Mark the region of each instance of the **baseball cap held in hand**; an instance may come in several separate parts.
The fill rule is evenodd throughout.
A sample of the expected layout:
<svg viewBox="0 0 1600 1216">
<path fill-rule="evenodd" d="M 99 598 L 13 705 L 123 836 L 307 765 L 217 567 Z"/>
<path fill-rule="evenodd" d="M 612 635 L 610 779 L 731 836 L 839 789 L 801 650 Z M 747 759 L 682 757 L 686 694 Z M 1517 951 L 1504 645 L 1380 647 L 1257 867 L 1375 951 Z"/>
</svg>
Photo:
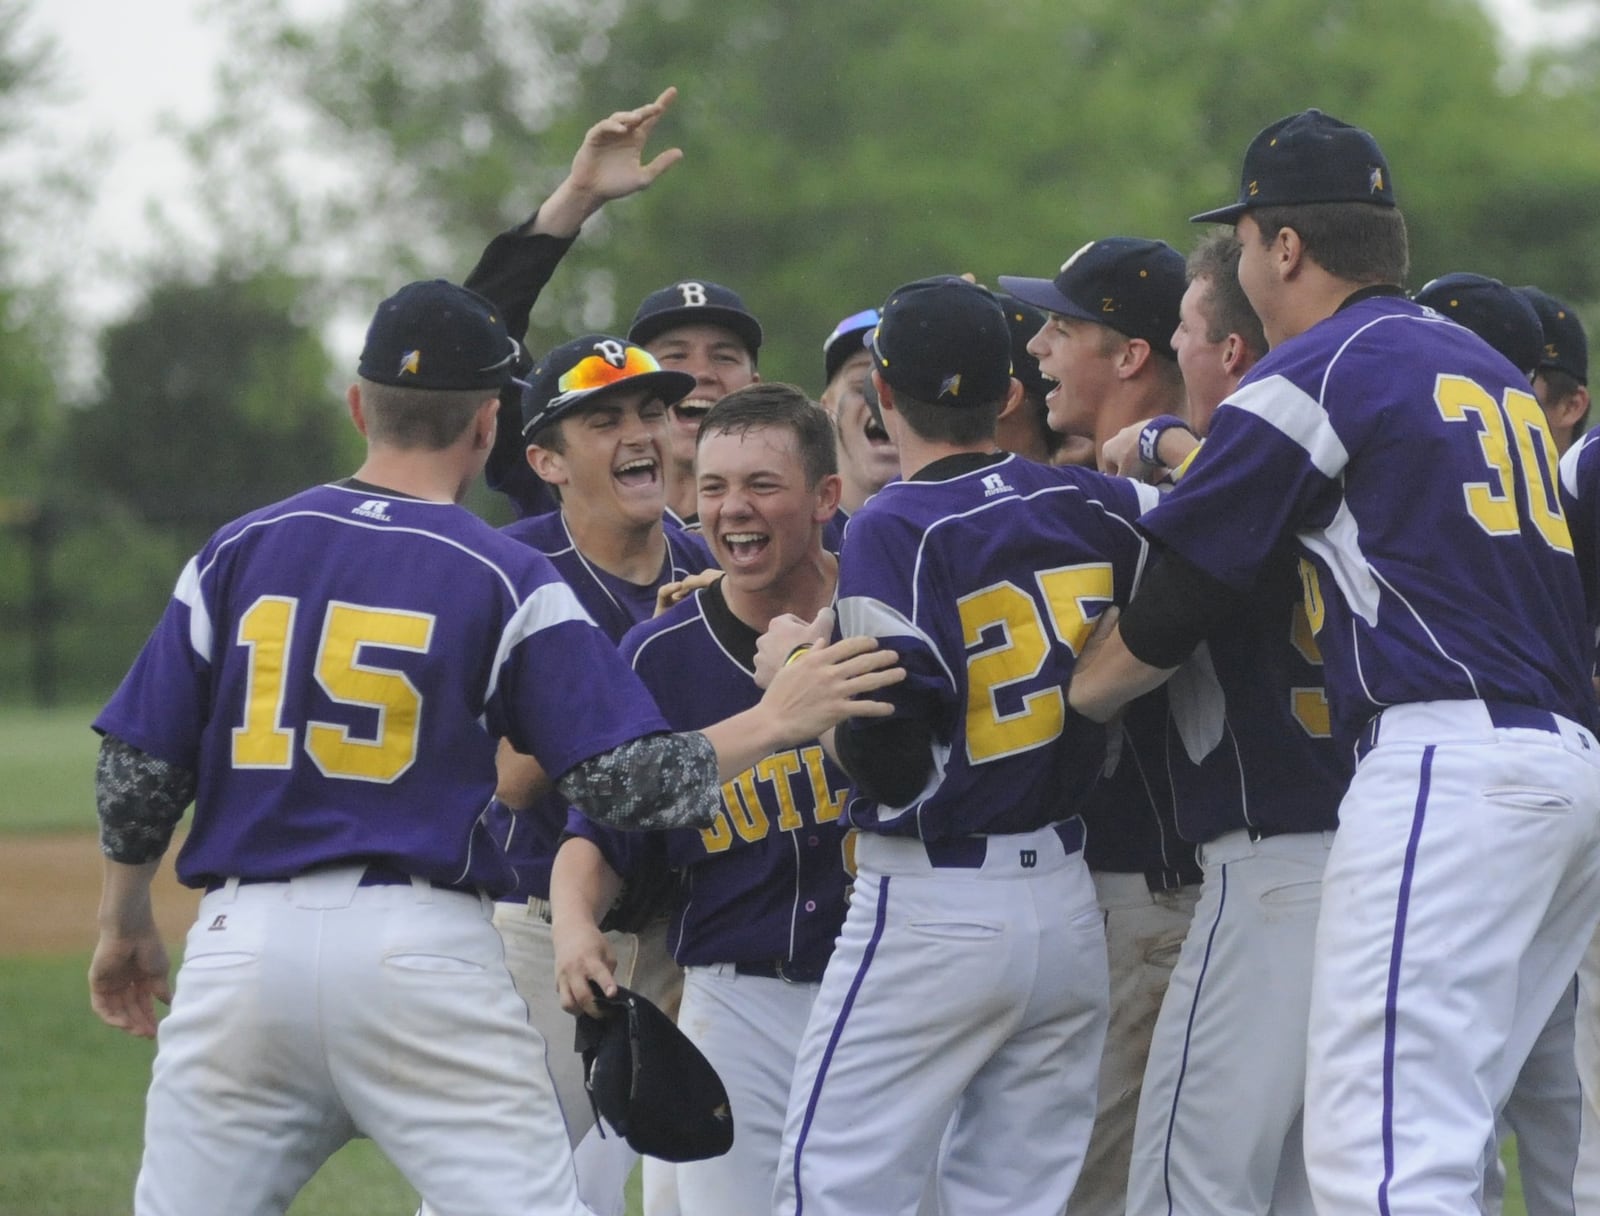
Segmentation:
<svg viewBox="0 0 1600 1216">
<path fill-rule="evenodd" d="M 499 389 L 513 377 L 522 348 L 509 335 L 496 307 L 487 298 L 444 280 L 411 282 L 380 304 L 369 327 L 357 371 L 362 378 L 375 383 L 431 390 Z"/>
<path fill-rule="evenodd" d="M 1279 120 L 1259 132 L 1245 152 L 1238 202 L 1192 216 L 1192 222 L 1232 223 L 1248 210 L 1265 207 L 1315 203 L 1362 202 L 1389 207 L 1397 205 L 1388 165 L 1374 138 L 1365 130 L 1340 121 L 1314 108 Z"/>
<path fill-rule="evenodd" d="M 881 318 L 869 341 L 877 370 L 892 388 L 920 402 L 950 406 L 991 404 L 1005 399 L 1011 378 L 1010 335 L 1004 312 L 992 294 L 985 288 L 950 275 L 916 281 L 894 290 L 881 310 Z"/>
<path fill-rule="evenodd" d="M 725 1154 L 733 1143 L 734 1129 L 728 1094 L 716 1071 L 696 1046 L 653 1003 L 620 986 L 615 997 L 606 997 L 591 983 L 604 1018 L 577 1017 L 576 1049 L 583 1055 L 585 1083 L 595 1110 L 636 1152 L 674 1162 L 700 1160 Z"/>
</svg>

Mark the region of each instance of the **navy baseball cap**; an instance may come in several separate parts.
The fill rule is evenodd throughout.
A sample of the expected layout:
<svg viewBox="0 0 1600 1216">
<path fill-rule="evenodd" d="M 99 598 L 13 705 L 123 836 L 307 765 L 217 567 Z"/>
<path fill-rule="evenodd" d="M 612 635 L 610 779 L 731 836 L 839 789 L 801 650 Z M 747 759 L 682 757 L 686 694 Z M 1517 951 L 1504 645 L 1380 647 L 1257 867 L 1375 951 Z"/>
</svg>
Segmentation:
<svg viewBox="0 0 1600 1216">
<path fill-rule="evenodd" d="M 666 370 L 644 349 L 625 340 L 602 334 L 591 334 L 572 340 L 550 351 L 535 364 L 522 396 L 523 435 L 531 435 L 542 427 L 607 394 L 620 391 L 642 389 L 669 406 L 687 396 L 695 388 L 695 377 L 685 372 Z"/>
<path fill-rule="evenodd" d="M 1178 324 L 1179 305 L 1187 286 L 1184 257 L 1164 241 L 1114 236 L 1084 245 L 1064 263 L 1054 280 L 1000 276 L 1001 287 L 1025 303 L 1052 313 L 1105 325 L 1131 338 L 1141 338 L 1165 357 L 1175 359 L 1170 340 Z"/>
<path fill-rule="evenodd" d="M 954 276 L 942 276 L 912 282 L 894 290 L 881 310 L 881 320 L 869 339 L 876 367 L 887 384 L 921 402 L 948 405 L 983 405 L 1002 401 L 1008 392 L 1011 373 L 1010 336 L 1003 310 L 989 290 Z"/>
<path fill-rule="evenodd" d="M 380 304 L 368 328 L 358 367 L 358 376 L 374 383 L 431 390 L 499 389 L 513 377 L 522 354 L 521 346 L 509 335 L 494 303 L 460 286 L 440 279 L 410 283 Z"/>
<path fill-rule="evenodd" d="M 1525 286 L 1516 289 L 1533 307 L 1541 322 L 1543 347 L 1538 367 L 1563 371 L 1582 384 L 1587 384 L 1587 340 L 1583 326 L 1571 308 L 1562 301 L 1533 286 Z"/>
<path fill-rule="evenodd" d="M 1543 333 L 1537 312 L 1523 295 L 1495 279 L 1474 273 L 1456 272 L 1431 280 L 1415 293 L 1413 299 L 1469 329 L 1525 373 L 1531 374 L 1538 366 L 1543 346 Z"/>
<path fill-rule="evenodd" d="M 697 324 L 717 325 L 734 333 L 750 353 L 753 360 L 757 357 L 763 338 L 762 328 L 756 318 L 748 311 L 739 295 L 725 286 L 702 280 L 684 280 L 660 289 L 645 297 L 635 315 L 627 335 L 630 342 L 642 345 L 676 327 Z"/>
<path fill-rule="evenodd" d="M 1388 165 L 1374 138 L 1367 131 L 1340 121 L 1315 108 L 1278 120 L 1256 135 L 1245 153 L 1238 199 L 1236 203 L 1192 216 L 1192 222 L 1234 223 L 1245 211 L 1263 207 L 1318 203 L 1363 202 L 1389 207 L 1397 205 Z"/>
<path fill-rule="evenodd" d="M 1021 382 L 1027 391 L 1042 396 L 1049 391 L 1050 382 L 1040 371 L 1038 360 L 1026 349 L 1028 343 L 1046 323 L 1047 317 L 1042 311 L 1010 294 L 995 295 L 1006 316 L 1011 344 L 1012 376 Z"/>
<path fill-rule="evenodd" d="M 881 318 L 877 309 L 870 308 L 850 315 L 838 323 L 823 344 L 825 371 L 824 385 L 831 383 L 834 377 L 849 358 L 860 351 L 870 350 L 870 337 Z"/>
</svg>

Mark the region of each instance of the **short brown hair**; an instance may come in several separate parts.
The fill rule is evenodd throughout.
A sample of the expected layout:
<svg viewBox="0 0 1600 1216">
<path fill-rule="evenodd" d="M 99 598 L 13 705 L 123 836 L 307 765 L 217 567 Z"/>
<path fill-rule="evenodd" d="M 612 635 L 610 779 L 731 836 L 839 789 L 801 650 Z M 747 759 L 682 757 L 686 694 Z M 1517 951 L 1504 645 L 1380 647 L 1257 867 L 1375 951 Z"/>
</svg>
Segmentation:
<svg viewBox="0 0 1600 1216">
<path fill-rule="evenodd" d="M 796 386 L 779 382 L 759 382 L 728 394 L 717 401 L 702 419 L 697 435 L 697 447 L 708 435 L 725 433 L 741 436 L 752 430 L 770 427 L 787 429 L 795 436 L 808 486 L 815 486 L 825 477 L 837 473 L 837 456 L 832 419 L 825 410 Z"/>
<path fill-rule="evenodd" d="M 924 402 L 895 390 L 893 398 L 893 408 L 902 414 L 907 424 L 921 438 L 932 441 L 966 445 L 993 439 L 1003 403 L 998 401 L 979 404 L 948 405 Z"/>
<path fill-rule="evenodd" d="M 1298 234 L 1306 253 L 1329 274 L 1354 283 L 1403 285 L 1409 270 L 1408 240 L 1404 218 L 1399 209 L 1362 202 L 1337 202 L 1264 207 L 1247 212 L 1259 228 L 1263 244 L 1270 244 L 1281 229 L 1290 228 Z"/>
<path fill-rule="evenodd" d="M 1206 322 L 1206 342 L 1220 344 L 1232 333 L 1239 334 L 1253 358 L 1259 359 L 1268 349 L 1262 325 L 1239 283 L 1238 268 L 1242 247 L 1232 230 L 1219 226 L 1203 237 L 1187 258 L 1186 270 L 1189 283 L 1205 280 L 1207 284 L 1202 312 Z"/>
<path fill-rule="evenodd" d="M 497 391 L 490 389 L 435 390 L 382 384 L 362 378 L 360 382 L 362 407 L 370 439 L 401 449 L 440 451 L 454 444 L 467 429 L 477 411 L 488 401 L 497 399 Z"/>
</svg>

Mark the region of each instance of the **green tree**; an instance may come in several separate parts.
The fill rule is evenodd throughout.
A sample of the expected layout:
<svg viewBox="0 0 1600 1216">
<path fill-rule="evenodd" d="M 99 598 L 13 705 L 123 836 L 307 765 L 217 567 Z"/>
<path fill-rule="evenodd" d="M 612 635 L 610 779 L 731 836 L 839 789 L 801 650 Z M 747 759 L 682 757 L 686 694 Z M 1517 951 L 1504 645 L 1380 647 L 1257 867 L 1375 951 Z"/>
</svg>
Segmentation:
<svg viewBox="0 0 1600 1216">
<path fill-rule="evenodd" d="M 769 328 L 763 372 L 818 387 L 821 339 L 838 316 L 879 299 L 901 280 L 940 271 L 1047 273 L 1083 241 L 1114 233 L 1161 236 L 1187 247 L 1187 214 L 1233 196 L 1243 146 L 1265 122 L 1312 103 L 1375 131 L 1389 153 L 1415 238 L 1416 280 L 1463 268 L 1541 284 L 1582 300 L 1600 293 L 1600 144 L 1592 139 L 1600 84 L 1566 55 L 1544 55 L 1518 72 L 1490 19 L 1474 0 L 1224 0 L 1198 7 L 1186 0 L 886 0 L 872 4 L 796 0 L 780 5 L 730 5 L 721 0 L 551 0 L 519 6 L 487 0 L 354 0 L 324 23 L 296 23 L 280 8 L 235 0 L 226 9 L 244 48 L 228 93 L 259 114 L 262 93 L 304 100 L 303 120 L 356 176 L 343 204 L 300 207 L 297 230 L 315 244 L 361 242 L 367 273 L 463 273 L 491 231 L 523 216 L 557 177 L 589 122 L 677 82 L 684 95 L 657 135 L 686 149 L 685 163 L 647 195 L 618 207 L 581 243 L 536 315 L 536 346 L 589 326 L 625 327 L 637 299 L 662 283 L 693 274 L 736 285 Z M 210 130 L 199 146 L 227 147 L 231 119 Z M 237 158 L 228 158 L 227 191 L 241 191 Z M 251 171 L 270 175 L 272 157 L 255 155 Z"/>
<path fill-rule="evenodd" d="M 69 465 L 78 484 L 193 546 L 226 520 L 352 467 L 352 433 L 340 401 L 329 392 L 331 364 L 314 327 L 296 316 L 299 285 L 283 276 L 257 275 L 240 279 L 221 271 L 206 282 L 171 280 L 155 283 L 132 315 L 102 336 L 102 389 L 74 419 Z"/>
</svg>

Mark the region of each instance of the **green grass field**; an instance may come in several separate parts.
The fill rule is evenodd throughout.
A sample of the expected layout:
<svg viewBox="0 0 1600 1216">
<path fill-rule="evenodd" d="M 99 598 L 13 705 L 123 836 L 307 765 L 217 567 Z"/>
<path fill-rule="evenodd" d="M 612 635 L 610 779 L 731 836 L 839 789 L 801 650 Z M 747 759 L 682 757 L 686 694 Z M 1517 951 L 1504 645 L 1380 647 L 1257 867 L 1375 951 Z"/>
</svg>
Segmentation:
<svg viewBox="0 0 1600 1216">
<path fill-rule="evenodd" d="M 0 958 L 0 1172 L 0 1216 L 111 1216 L 128 1211 L 140 1152 L 143 1098 L 154 1047 L 102 1026 L 88 1008 L 85 981 L 87 954 L 48 958 Z M 78 707 L 51 711 L 0 710 L 0 852 L 6 848 L 3 835 L 93 829 L 92 777 L 96 740 L 87 727 L 94 710 Z M 370 1142 L 347 1145 L 312 1181 L 291 1208 L 292 1216 L 407 1216 L 415 1210 L 416 1194 Z M 1526 1216 L 1514 1164 L 1509 1174 L 1504 1216 Z M 637 1176 L 629 1192 L 629 1216 L 640 1214 Z"/>
<path fill-rule="evenodd" d="M 93 829 L 95 825 L 93 793 L 94 763 L 99 741 L 90 728 L 97 707 L 77 706 L 47 710 L 29 710 L 12 707 L 0 708 L 0 834 Z"/>
</svg>

